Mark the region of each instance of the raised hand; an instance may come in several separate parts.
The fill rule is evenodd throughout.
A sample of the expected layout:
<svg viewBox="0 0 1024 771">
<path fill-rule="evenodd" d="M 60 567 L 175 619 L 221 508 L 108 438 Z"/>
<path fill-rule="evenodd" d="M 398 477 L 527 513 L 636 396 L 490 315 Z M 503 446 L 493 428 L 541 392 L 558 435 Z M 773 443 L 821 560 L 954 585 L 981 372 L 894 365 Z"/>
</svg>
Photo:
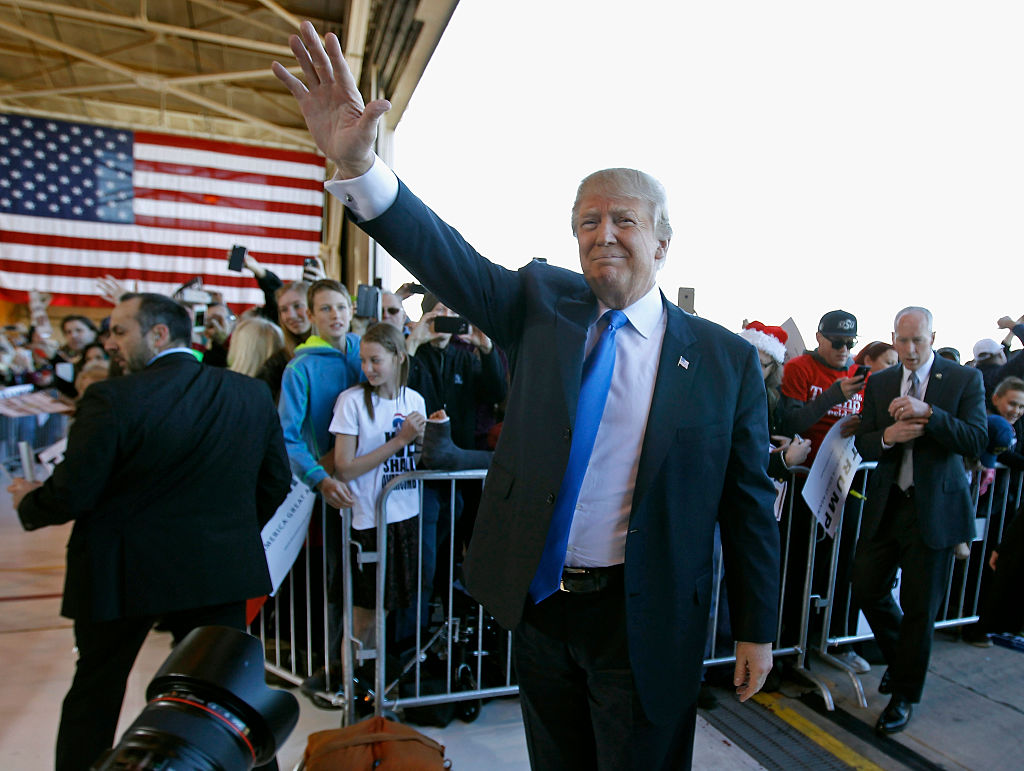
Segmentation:
<svg viewBox="0 0 1024 771">
<path fill-rule="evenodd" d="M 278 62 L 273 62 L 272 70 L 296 99 L 312 137 L 325 156 L 336 164 L 340 176 L 347 179 L 359 176 L 369 170 L 374 160 L 373 146 L 379 119 L 391 106 L 387 100 L 376 100 L 365 105 L 356 83 L 343 55 L 339 40 L 334 33 L 328 33 L 322 43 L 310 21 L 303 21 L 298 34 L 290 37 L 289 44 L 305 76 L 306 85 Z"/>
</svg>

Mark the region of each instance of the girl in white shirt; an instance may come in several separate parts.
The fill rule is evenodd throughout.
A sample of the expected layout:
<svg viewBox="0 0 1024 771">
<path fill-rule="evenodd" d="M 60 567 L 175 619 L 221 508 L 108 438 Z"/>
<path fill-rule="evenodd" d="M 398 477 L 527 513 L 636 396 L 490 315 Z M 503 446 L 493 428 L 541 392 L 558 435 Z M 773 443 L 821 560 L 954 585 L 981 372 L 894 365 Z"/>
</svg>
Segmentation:
<svg viewBox="0 0 1024 771">
<path fill-rule="evenodd" d="M 360 360 L 367 381 L 342 392 L 338 397 L 330 430 L 335 436 L 335 477 L 348 484 L 355 499 L 352 509 L 352 538 L 366 551 L 376 551 L 375 508 L 384 486 L 394 478 L 415 469 L 414 445 L 423 435 L 426 409 L 423 396 L 406 386 L 409 364 L 402 332 L 389 324 L 378 323 L 368 329 L 361 341 Z M 387 501 L 386 520 L 388 524 L 385 609 L 404 608 L 413 604 L 418 572 L 418 526 L 415 518 L 419 511 L 419 482 L 407 482 L 392 491 Z M 374 565 L 356 566 L 353 559 L 353 634 L 368 644 L 372 637 L 376 584 Z"/>
</svg>

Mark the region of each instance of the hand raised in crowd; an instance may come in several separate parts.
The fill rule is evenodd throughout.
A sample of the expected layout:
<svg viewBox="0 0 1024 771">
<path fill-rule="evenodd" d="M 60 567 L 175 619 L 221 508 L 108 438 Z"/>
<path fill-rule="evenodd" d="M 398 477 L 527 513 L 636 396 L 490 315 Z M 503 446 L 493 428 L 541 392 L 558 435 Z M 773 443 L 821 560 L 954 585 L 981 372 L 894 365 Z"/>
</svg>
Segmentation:
<svg viewBox="0 0 1024 771">
<path fill-rule="evenodd" d="M 331 477 L 326 477 L 317 485 L 317 489 L 328 504 L 337 509 L 351 507 L 355 502 L 355 498 L 345 483 Z"/>
<path fill-rule="evenodd" d="M 855 394 L 863 389 L 866 378 L 866 376 L 850 376 L 852 377 L 839 378 L 837 381 L 840 385 L 844 398 L 848 400 Z"/>
<path fill-rule="evenodd" d="M 326 272 L 323 260 L 319 257 L 313 257 L 314 263 L 310 264 L 303 264 L 302 280 L 311 284 L 319 280 L 326 278 Z"/>
<path fill-rule="evenodd" d="M 344 58 L 339 40 L 334 33 L 328 33 L 322 43 L 312 23 L 303 20 L 298 34 L 290 37 L 289 44 L 305 77 L 305 85 L 276 60 L 272 66 L 273 72 L 289 90 L 296 99 L 312 137 L 325 156 L 336 164 L 339 174 L 344 178 L 357 177 L 369 170 L 374 161 L 373 147 L 379 118 L 392 107 L 387 100 L 379 99 L 365 105 L 351 72 Z"/>
<path fill-rule="evenodd" d="M 489 337 L 481 330 L 477 326 L 471 325 L 468 332 L 457 336 L 458 339 L 472 345 L 485 354 L 490 353 L 493 348 L 493 344 Z"/>
<path fill-rule="evenodd" d="M 404 444 L 408 445 L 422 438 L 425 429 L 426 419 L 421 412 L 412 412 L 406 416 L 398 433 L 397 436 Z"/>
<path fill-rule="evenodd" d="M 406 339 L 406 350 L 408 355 L 414 355 L 420 346 L 443 337 L 445 333 L 439 333 L 435 331 L 431 322 L 435 318 L 441 314 L 436 311 L 431 311 L 423 314 L 418 322 L 410 325 L 410 332 Z"/>
<path fill-rule="evenodd" d="M 207 313 L 205 320 L 204 333 L 206 337 L 220 344 L 224 344 L 228 337 L 229 333 L 225 321 L 221 316 Z"/>
<path fill-rule="evenodd" d="M 1018 324 L 1024 322 L 1024 316 L 1023 316 L 1015 321 L 1009 316 L 1004 316 L 997 320 L 997 326 L 1004 329 L 1011 330 Z"/>
<path fill-rule="evenodd" d="M 117 305 L 120 301 L 121 296 L 131 291 L 126 285 L 122 283 L 114 277 L 108 274 L 96 280 L 96 286 L 101 297 L 112 305 Z"/>
<path fill-rule="evenodd" d="M 266 274 L 266 270 L 252 254 L 251 252 L 246 252 L 243 261 L 244 266 L 253 273 L 256 278 L 259 279 L 263 278 Z"/>
</svg>

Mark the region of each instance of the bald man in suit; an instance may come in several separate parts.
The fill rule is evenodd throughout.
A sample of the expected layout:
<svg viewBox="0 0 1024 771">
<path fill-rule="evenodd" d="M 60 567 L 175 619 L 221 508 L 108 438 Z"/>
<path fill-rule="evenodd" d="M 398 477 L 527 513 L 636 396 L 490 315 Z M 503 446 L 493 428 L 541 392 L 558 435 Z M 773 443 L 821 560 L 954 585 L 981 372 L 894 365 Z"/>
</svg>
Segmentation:
<svg viewBox="0 0 1024 771">
<path fill-rule="evenodd" d="M 853 596 L 864 612 L 888 665 L 878 690 L 892 697 L 876 723 L 878 733 L 891 734 L 904 730 L 912 715 L 912 705 L 920 701 L 928 666 L 935 618 L 949 578 L 953 546 L 974 540 L 974 510 L 962 457 L 979 457 L 987 442 L 987 424 L 981 373 L 933 354 L 932 314 L 923 307 L 907 307 L 896 315 L 892 340 L 901 362 L 868 378 L 856 444 L 864 460 L 878 462 L 869 479 L 853 573 Z M 897 568 L 902 569 L 899 605 L 893 597 L 892 590 Z"/>
</svg>

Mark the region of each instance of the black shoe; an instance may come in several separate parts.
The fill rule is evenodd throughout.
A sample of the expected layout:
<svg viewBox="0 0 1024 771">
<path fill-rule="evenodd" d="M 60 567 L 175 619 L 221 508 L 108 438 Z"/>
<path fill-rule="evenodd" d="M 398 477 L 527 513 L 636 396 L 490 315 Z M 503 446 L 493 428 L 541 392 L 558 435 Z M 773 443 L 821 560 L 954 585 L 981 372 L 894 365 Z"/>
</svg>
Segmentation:
<svg viewBox="0 0 1024 771">
<path fill-rule="evenodd" d="M 892 696 L 888 705 L 881 714 L 876 724 L 876 732 L 880 734 L 892 734 L 897 733 L 905 729 L 909 722 L 912 714 L 912 703 L 897 694 Z"/>
<path fill-rule="evenodd" d="M 892 694 L 893 690 L 889 669 L 887 668 L 883 674 L 878 685 L 878 691 L 880 694 L 887 695 Z"/>
</svg>

